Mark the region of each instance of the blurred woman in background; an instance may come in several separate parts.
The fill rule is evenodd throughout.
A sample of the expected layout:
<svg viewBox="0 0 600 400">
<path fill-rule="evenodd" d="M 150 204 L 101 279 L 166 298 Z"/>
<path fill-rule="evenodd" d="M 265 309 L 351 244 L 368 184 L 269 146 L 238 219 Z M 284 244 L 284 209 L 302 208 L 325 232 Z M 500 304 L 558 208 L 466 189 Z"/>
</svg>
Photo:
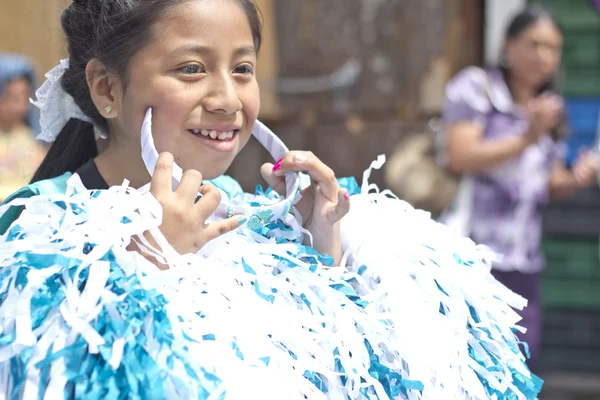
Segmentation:
<svg viewBox="0 0 600 400">
<path fill-rule="evenodd" d="M 34 140 L 39 130 L 39 123 L 37 114 L 30 104 L 29 100 L 35 87 L 35 70 L 31 62 L 22 56 L 11 54 L 0 54 L 0 200 L 28 183 L 43 158 L 46 149 Z"/>
<path fill-rule="evenodd" d="M 455 211 L 468 216 L 468 233 L 475 242 L 487 245 L 503 256 L 502 260 L 493 266 L 495 277 L 509 288 L 528 299 L 528 306 L 522 313 L 521 325 L 528 329 L 523 339 L 528 345 L 531 356 L 529 363 L 534 372 L 538 371 L 541 343 L 542 317 L 540 293 L 544 261 L 541 249 L 541 208 L 550 200 L 565 198 L 581 188 L 587 187 L 595 183 L 598 162 L 592 154 L 582 154 L 571 170 L 567 170 L 563 162 L 565 146 L 563 142 L 566 131 L 563 99 L 555 92 L 555 82 L 559 69 L 562 51 L 563 35 L 558 24 L 548 11 L 538 6 L 530 6 L 514 17 L 507 29 L 500 67 L 485 70 L 471 66 L 459 73 L 447 86 L 443 117 L 446 126 L 445 147 L 448 166 L 452 171 L 462 174 L 468 182 Z"/>
</svg>

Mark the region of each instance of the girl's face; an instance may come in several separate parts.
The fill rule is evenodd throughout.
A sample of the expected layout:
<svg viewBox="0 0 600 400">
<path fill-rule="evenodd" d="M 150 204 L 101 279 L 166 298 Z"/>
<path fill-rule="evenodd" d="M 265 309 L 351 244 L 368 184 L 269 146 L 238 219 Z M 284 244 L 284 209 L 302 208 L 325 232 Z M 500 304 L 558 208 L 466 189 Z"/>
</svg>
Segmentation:
<svg viewBox="0 0 600 400">
<path fill-rule="evenodd" d="M 533 87 L 538 87 L 550 79 L 552 74 L 556 73 L 560 64 L 563 40 L 561 32 L 558 30 L 551 20 L 542 19 L 524 30 L 519 36 L 513 39 L 509 39 L 506 44 L 506 51 L 505 55 L 508 66 L 515 77 L 519 81 Z"/>
<path fill-rule="evenodd" d="M 0 128 L 4 127 L 9 129 L 13 127 L 18 123 L 23 121 L 30 107 L 29 100 L 31 87 L 29 81 L 24 78 L 18 78 L 10 81 L 6 86 L 4 91 L 0 96 Z"/>
<path fill-rule="evenodd" d="M 140 131 L 146 111 L 149 107 L 153 108 L 153 134 L 157 150 L 171 152 L 183 170 L 192 169 L 199 170 L 205 179 L 211 179 L 224 173 L 248 140 L 259 111 L 259 90 L 255 74 L 257 58 L 249 21 L 241 7 L 233 0 L 205 0 L 186 2 L 172 9 L 158 22 L 153 31 L 154 40 L 133 57 L 129 65 L 129 75 L 125 90 L 121 90 L 117 104 L 118 116 L 110 121 L 112 134 L 139 142 Z"/>
</svg>

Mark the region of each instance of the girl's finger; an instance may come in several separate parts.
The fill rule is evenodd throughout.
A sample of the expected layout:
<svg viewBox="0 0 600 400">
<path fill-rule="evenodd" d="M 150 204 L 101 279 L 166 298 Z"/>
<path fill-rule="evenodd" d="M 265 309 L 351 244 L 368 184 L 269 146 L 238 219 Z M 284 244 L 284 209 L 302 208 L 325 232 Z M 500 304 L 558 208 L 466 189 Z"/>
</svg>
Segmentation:
<svg viewBox="0 0 600 400">
<path fill-rule="evenodd" d="M 243 216 L 233 216 L 233 217 L 223 220 L 210 223 L 206 228 L 204 232 L 207 236 L 208 241 L 212 240 L 218 237 L 236 229 L 242 225 L 247 221 L 247 218 Z"/>
<path fill-rule="evenodd" d="M 167 152 L 162 152 L 159 156 L 151 181 L 150 191 L 154 197 L 158 197 L 163 196 L 172 192 L 172 175 L 174 158 L 172 154 Z"/>
<path fill-rule="evenodd" d="M 338 199 L 337 204 L 333 208 L 327 215 L 328 220 L 333 224 L 340 220 L 349 212 L 350 208 L 350 197 L 348 191 L 345 189 L 343 189 L 338 191 Z"/>
<path fill-rule="evenodd" d="M 336 202 L 339 187 L 334 172 L 311 152 L 299 151 L 293 151 L 287 153 L 274 167 L 273 171 L 276 176 L 282 176 L 289 171 L 306 172 L 311 178 L 320 188 L 322 194 L 331 202 Z"/>
<path fill-rule="evenodd" d="M 271 188 L 277 192 L 280 196 L 285 196 L 286 192 L 286 188 L 285 177 L 276 175 L 273 169 L 274 165 L 270 163 L 266 163 L 261 167 L 260 171 L 263 178 Z"/>
<path fill-rule="evenodd" d="M 183 175 L 180 183 L 175 192 L 185 199 L 191 199 L 192 202 L 194 202 L 202 185 L 202 175 L 199 171 L 195 170 L 186 170 Z"/>
<path fill-rule="evenodd" d="M 221 194 L 215 186 L 208 184 L 200 186 L 198 193 L 200 193 L 202 196 L 194 206 L 198 212 L 200 220 L 205 221 L 214 213 L 220 203 L 221 199 Z"/>
</svg>

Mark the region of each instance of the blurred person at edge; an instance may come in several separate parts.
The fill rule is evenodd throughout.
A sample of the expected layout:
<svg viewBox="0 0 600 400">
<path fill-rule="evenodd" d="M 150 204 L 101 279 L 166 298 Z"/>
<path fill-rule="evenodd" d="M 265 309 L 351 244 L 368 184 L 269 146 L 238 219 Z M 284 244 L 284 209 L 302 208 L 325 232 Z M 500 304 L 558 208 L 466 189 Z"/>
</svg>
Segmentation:
<svg viewBox="0 0 600 400">
<path fill-rule="evenodd" d="M 538 372 L 540 364 L 542 320 L 541 297 L 541 277 L 544 261 L 541 245 L 541 210 L 549 201 L 564 199 L 580 189 L 595 184 L 599 162 L 597 157 L 589 152 L 581 154 L 569 171 L 563 163 L 565 145 L 563 140 L 567 131 L 563 99 L 557 94 L 555 81 L 558 74 L 562 52 L 563 34 L 557 22 L 549 12 L 540 6 L 529 6 L 513 18 L 506 31 L 502 57 L 499 67 L 487 69 L 468 67 L 452 79 L 447 86 L 443 117 L 446 128 L 444 136 L 445 153 L 449 169 L 462 175 L 468 184 L 463 185 L 453 212 L 467 215 L 468 234 L 474 241 L 488 246 L 502 256 L 502 260 L 493 265 L 493 275 L 512 290 L 528 299 L 528 305 L 522 313 L 523 320 L 519 324 L 528 330 L 521 338 L 527 345 L 530 355 L 528 363 L 533 372 Z"/>
<path fill-rule="evenodd" d="M 37 113 L 29 100 L 36 85 L 35 80 L 35 69 L 32 63 L 26 58 L 17 54 L 0 53 L 0 200 L 27 184 L 45 155 L 45 147 L 34 139 L 39 130 L 39 122 Z"/>
</svg>

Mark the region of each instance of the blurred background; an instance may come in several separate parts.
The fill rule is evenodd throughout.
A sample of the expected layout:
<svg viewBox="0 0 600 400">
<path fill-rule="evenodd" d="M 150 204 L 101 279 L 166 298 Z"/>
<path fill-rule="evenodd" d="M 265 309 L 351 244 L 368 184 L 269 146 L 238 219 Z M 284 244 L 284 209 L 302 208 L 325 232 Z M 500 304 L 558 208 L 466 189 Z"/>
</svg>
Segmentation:
<svg viewBox="0 0 600 400">
<path fill-rule="evenodd" d="M 494 65 L 499 63 L 506 25 L 512 16 L 528 3 L 523 0 L 256 0 L 264 15 L 265 37 L 258 70 L 262 94 L 261 118 L 293 149 L 310 149 L 341 176 L 361 177 L 362 173 L 379 154 L 389 155 L 412 136 L 422 134 L 431 118 L 440 114 L 446 82 L 468 65 Z M 541 399 L 600 399 L 600 230 L 600 189 L 594 187 L 582 191 L 569 200 L 552 205 L 544 211 L 543 246 L 548 266 L 543 276 L 542 295 L 545 313 L 543 334 L 542 377 L 548 380 Z M 588 0 L 537 0 L 555 15 L 564 30 L 564 46 L 560 82 L 561 93 L 565 96 L 571 132 L 568 138 L 567 164 L 571 164 L 581 149 L 595 145 L 600 127 L 600 15 Z M 69 0 L 0 0 L 0 52 L 19 54 L 28 58 L 35 69 L 36 84 L 43 82 L 43 75 L 67 55 L 58 16 Z M 249 192 L 260 182 L 259 166 L 269 158 L 260 145 L 251 142 L 237 159 L 231 172 Z M 376 183 L 384 187 L 384 174 L 380 171 L 373 176 Z"/>
</svg>

